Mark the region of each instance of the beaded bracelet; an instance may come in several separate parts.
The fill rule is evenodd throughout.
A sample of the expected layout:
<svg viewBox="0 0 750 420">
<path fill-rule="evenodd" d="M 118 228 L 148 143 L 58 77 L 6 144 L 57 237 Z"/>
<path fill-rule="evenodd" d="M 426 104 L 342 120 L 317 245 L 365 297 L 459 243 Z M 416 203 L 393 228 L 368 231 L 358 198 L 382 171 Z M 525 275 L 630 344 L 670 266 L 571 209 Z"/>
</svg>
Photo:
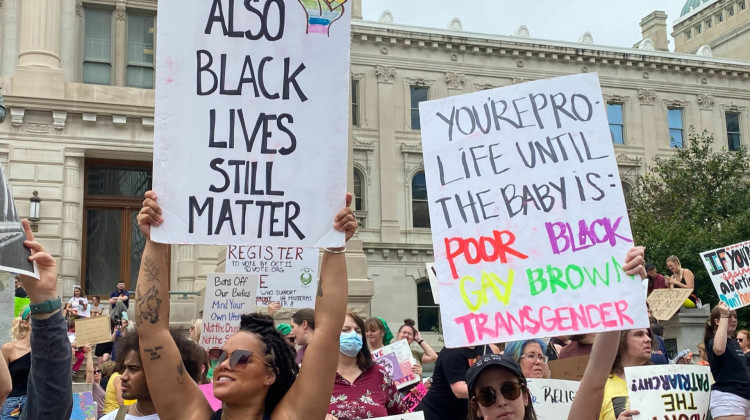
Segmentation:
<svg viewBox="0 0 750 420">
<path fill-rule="evenodd" d="M 323 250 L 326 252 L 333 254 L 341 254 L 346 252 L 346 247 L 342 247 L 342 249 L 333 249 L 324 247 Z"/>
</svg>

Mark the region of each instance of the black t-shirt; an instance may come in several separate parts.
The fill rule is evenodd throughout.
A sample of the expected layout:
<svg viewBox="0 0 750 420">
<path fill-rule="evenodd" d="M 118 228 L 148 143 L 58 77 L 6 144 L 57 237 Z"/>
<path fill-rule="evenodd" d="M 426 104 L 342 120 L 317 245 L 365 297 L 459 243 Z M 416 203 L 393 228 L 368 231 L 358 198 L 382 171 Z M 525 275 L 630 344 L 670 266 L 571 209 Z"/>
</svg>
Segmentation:
<svg viewBox="0 0 750 420">
<path fill-rule="evenodd" d="M 725 351 L 722 355 L 718 356 L 714 354 L 713 347 L 714 340 L 713 338 L 704 343 L 705 345 L 712 374 L 716 382 L 711 389 L 734 394 L 746 399 L 750 399 L 750 370 L 748 367 L 747 361 L 738 342 L 733 338 L 728 338 Z"/>
<path fill-rule="evenodd" d="M 424 411 L 425 420 L 445 420 L 464 419 L 468 416 L 468 399 L 458 399 L 454 394 L 450 385 L 457 382 L 466 381 L 466 373 L 470 366 L 482 355 L 489 351 L 483 346 L 472 348 L 458 348 L 454 349 L 444 348 L 440 351 L 435 367 L 430 390 L 423 399 L 417 409 Z"/>
</svg>

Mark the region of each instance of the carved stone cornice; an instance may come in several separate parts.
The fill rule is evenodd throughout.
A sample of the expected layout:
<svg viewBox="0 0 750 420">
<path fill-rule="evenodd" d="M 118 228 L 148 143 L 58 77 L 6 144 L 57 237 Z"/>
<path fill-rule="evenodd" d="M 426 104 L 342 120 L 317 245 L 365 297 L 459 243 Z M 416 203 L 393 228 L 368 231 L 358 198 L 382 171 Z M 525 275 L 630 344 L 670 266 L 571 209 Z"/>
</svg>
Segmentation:
<svg viewBox="0 0 750 420">
<path fill-rule="evenodd" d="M 739 106 L 733 103 L 729 104 L 722 104 L 721 106 L 724 111 L 730 113 L 741 113 L 745 111 L 747 107 L 743 106 Z"/>
<path fill-rule="evenodd" d="M 708 110 L 712 109 L 715 103 L 715 99 L 714 96 L 701 93 L 701 94 L 698 95 L 697 101 L 701 109 Z"/>
<path fill-rule="evenodd" d="M 646 105 L 654 105 L 656 101 L 656 94 L 655 90 L 651 89 L 639 89 L 638 94 L 639 99 L 641 104 Z"/>
<path fill-rule="evenodd" d="M 118 3 L 115 10 L 116 20 L 119 21 L 126 21 L 126 15 L 127 17 L 125 5 L 123 4 Z"/>
<path fill-rule="evenodd" d="M 75 15 L 78 17 L 83 17 L 83 7 L 82 0 L 77 0 L 75 6 Z"/>
<path fill-rule="evenodd" d="M 642 158 L 636 155 L 630 155 L 623 153 L 621 153 L 616 156 L 616 161 L 618 166 L 627 167 L 640 167 L 642 164 Z"/>
<path fill-rule="evenodd" d="M 401 152 L 404 153 L 418 154 L 422 154 L 422 146 L 421 142 L 420 142 L 416 144 L 408 143 L 402 143 L 401 146 Z"/>
<path fill-rule="evenodd" d="M 622 104 L 626 103 L 629 99 L 629 96 L 625 96 L 617 94 L 603 94 L 603 97 L 605 101 L 609 104 Z"/>
<path fill-rule="evenodd" d="M 462 89 L 465 82 L 465 75 L 462 73 L 450 72 L 446 72 L 445 77 L 449 88 L 458 89 Z"/>
<path fill-rule="evenodd" d="M 498 87 L 498 86 L 488 83 L 478 84 L 480 83 L 474 83 L 473 86 L 474 91 L 478 91 L 494 89 L 494 88 Z"/>
<path fill-rule="evenodd" d="M 375 147 L 373 142 L 369 141 L 361 140 L 355 137 L 353 143 L 353 148 L 359 150 L 374 150 Z"/>
<path fill-rule="evenodd" d="M 387 66 L 377 65 L 375 71 L 376 76 L 379 83 L 393 83 L 396 73 L 395 67 L 391 66 Z"/>
<path fill-rule="evenodd" d="M 671 99 L 673 100 L 664 100 L 664 104 L 669 108 L 676 108 L 683 109 L 687 107 L 689 102 L 676 99 Z"/>
</svg>

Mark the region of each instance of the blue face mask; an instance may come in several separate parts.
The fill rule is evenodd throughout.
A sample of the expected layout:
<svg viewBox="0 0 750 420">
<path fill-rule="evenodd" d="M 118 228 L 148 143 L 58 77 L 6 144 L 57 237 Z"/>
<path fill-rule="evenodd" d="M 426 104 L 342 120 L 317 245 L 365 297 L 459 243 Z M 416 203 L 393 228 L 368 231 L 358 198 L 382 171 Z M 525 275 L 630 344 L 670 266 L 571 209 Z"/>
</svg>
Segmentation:
<svg viewBox="0 0 750 420">
<path fill-rule="evenodd" d="M 341 333 L 340 338 L 340 351 L 347 356 L 354 357 L 358 354 L 361 349 L 363 345 L 362 336 L 355 331 L 349 331 L 351 332 Z"/>
</svg>

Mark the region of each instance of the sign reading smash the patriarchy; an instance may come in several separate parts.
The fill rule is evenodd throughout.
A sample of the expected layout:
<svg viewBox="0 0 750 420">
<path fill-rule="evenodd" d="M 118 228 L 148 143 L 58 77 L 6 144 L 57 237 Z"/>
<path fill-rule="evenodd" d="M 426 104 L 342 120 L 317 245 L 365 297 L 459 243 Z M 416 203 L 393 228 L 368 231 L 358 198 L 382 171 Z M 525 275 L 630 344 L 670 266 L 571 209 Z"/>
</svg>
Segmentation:
<svg viewBox="0 0 750 420">
<path fill-rule="evenodd" d="M 709 410 L 710 388 L 710 368 L 706 366 L 674 364 L 666 365 L 631 367 L 625 367 L 626 384 L 628 384 L 629 406 L 640 411 L 639 415 L 632 416 L 635 420 L 668 419 L 704 419 Z"/>
<path fill-rule="evenodd" d="M 206 292 L 203 311 L 202 328 L 200 343 L 205 349 L 222 348 L 225 341 L 232 335 L 239 330 L 241 318 L 243 314 L 254 312 L 258 279 L 258 274 L 239 274 L 209 273 L 206 280 Z"/>
<path fill-rule="evenodd" d="M 251 273 L 259 275 L 258 287 L 256 297 L 256 306 L 266 306 L 273 302 L 280 302 L 282 307 L 299 308 L 314 308 L 318 281 L 318 267 L 319 253 L 316 248 L 286 247 L 278 247 L 254 245 L 244 246 L 229 245 L 227 249 L 226 258 L 226 273 Z"/>
<path fill-rule="evenodd" d="M 342 246 L 345 235 L 332 229 L 333 220 L 345 197 L 347 167 L 350 10 L 346 0 L 323 0 L 301 1 L 263 0 L 250 1 L 228 0 L 201 1 L 188 8 L 183 0 L 159 1 L 154 154 L 154 187 L 167 220 L 151 232 L 153 240 L 166 243 L 227 244 L 243 243 L 306 246 Z"/>
<path fill-rule="evenodd" d="M 729 308 L 733 310 L 750 305 L 750 241 L 740 243 L 700 253 L 701 258 L 710 276 L 714 286 L 721 301 L 725 302 Z"/>
<path fill-rule="evenodd" d="M 524 338 L 648 327 L 648 322 L 640 277 L 627 276 L 621 266 L 633 242 L 607 120 L 605 107 L 596 73 L 528 83 L 421 103 L 420 110 L 426 178 L 443 328 L 447 347 L 510 341 Z"/>
</svg>

